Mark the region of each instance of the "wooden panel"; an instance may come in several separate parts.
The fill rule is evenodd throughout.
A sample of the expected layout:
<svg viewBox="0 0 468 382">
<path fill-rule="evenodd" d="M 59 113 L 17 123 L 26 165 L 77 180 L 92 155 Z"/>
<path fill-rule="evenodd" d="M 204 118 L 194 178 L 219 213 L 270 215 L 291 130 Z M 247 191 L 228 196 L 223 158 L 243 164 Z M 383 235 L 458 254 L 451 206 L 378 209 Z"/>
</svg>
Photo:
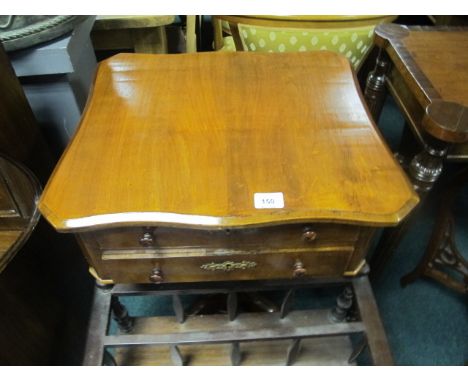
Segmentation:
<svg viewBox="0 0 468 382">
<path fill-rule="evenodd" d="M 353 349 L 349 337 L 343 337 L 319 338 L 305 339 L 301 341 L 301 347 L 300 352 L 293 366 L 349 366 L 348 360 Z M 292 340 L 250 342 L 241 345 L 241 366 L 285 366 L 286 351 Z M 129 348 L 117 348 L 115 358 L 117 365 L 130 366 L 173 366 L 168 347 L 137 346 Z M 230 359 L 231 344 L 221 344 L 217 345 L 187 345 L 180 348 L 187 365 L 194 366 L 231 366 Z"/>
<path fill-rule="evenodd" d="M 137 317 L 131 334 L 165 334 L 175 332 L 184 332 L 188 333 L 206 330 L 211 327 L 217 330 L 224 330 L 234 325 L 227 320 L 226 315 L 206 315 L 189 317 L 183 325 L 178 324 L 174 317 Z M 302 339 L 301 344 L 301 349 L 294 365 L 348 365 L 347 361 L 352 351 L 351 344 L 348 335 L 335 337 Z M 270 341 L 244 342 L 240 344 L 241 358 L 241 365 L 285 365 L 287 349 L 292 340 Z M 138 346 L 129 348 L 117 348 L 115 356 L 118 365 L 171 365 L 169 346 Z M 230 344 L 206 344 L 204 345 L 185 345 L 179 347 L 187 365 L 230 365 Z M 291 312 L 292 319 L 300 325 L 305 326 L 329 324 L 326 310 L 305 313 L 297 311 Z M 253 324 L 257 314 L 242 313 L 240 319 L 240 327 Z M 260 325 L 253 326 L 254 330 L 263 328 L 274 319 L 278 321 L 277 326 L 281 326 L 281 321 L 276 314 L 272 320 L 257 317 L 257 321 Z"/>
<path fill-rule="evenodd" d="M 468 77 L 468 72 L 465 66 L 467 55 L 465 51 L 468 46 L 468 29 L 461 27 L 409 27 L 393 24 L 379 25 L 376 29 L 376 43 L 381 47 L 385 48 L 393 66 L 404 81 L 405 85 L 424 111 L 424 118 L 419 123 L 419 128 L 441 141 L 451 143 L 465 143 L 468 138 L 468 131 L 467 127 L 468 115 L 467 91 L 462 84 Z M 405 105 L 402 110 L 412 112 L 411 105 Z M 409 119 L 417 119 L 415 115 Z M 398 92 L 396 86 L 393 91 Z"/>
<path fill-rule="evenodd" d="M 0 273 L 5 268 L 30 234 L 39 219 L 39 214 L 36 205 L 40 190 L 37 180 L 32 176 L 26 168 L 5 158 L 0 155 L 0 203 L 5 210 L 0 211 Z"/>
<path fill-rule="evenodd" d="M 421 132 L 420 128 L 424 114 L 425 114 L 424 109 L 412 93 L 410 89 L 399 71 L 393 64 L 390 71 L 387 75 L 387 86 L 393 98 L 394 98 L 412 130 L 422 146 L 424 141 L 421 136 Z M 451 145 L 448 150 L 447 160 L 451 161 L 463 161 L 468 159 L 468 144 L 462 142 L 461 144 Z"/>
<path fill-rule="evenodd" d="M 451 101 L 468 106 L 468 89 L 466 85 L 468 81 L 468 68 L 466 64 L 468 61 L 468 33 L 460 31 L 436 31 L 424 32 L 413 31 L 401 41 L 411 55 L 413 59 L 440 95 L 445 101 Z"/>
<path fill-rule="evenodd" d="M 357 240 L 359 233 L 359 227 L 349 225 L 315 224 L 306 225 L 302 224 L 293 224 L 293 225 L 243 229 L 207 230 L 179 229 L 159 227 L 120 228 L 96 231 L 91 234 L 101 249 L 154 249 L 171 248 L 175 249 L 190 248 L 214 248 L 220 252 L 224 249 L 237 250 L 235 249 L 252 250 L 279 248 L 314 248 L 318 246 L 342 244 L 347 243 L 352 245 Z M 150 235 L 152 243 L 144 245 L 140 242 L 145 234 Z M 308 233 L 313 236 L 308 238 Z"/>
<path fill-rule="evenodd" d="M 150 28 L 168 25 L 174 22 L 175 16 L 169 15 L 147 15 L 143 16 L 131 15 L 101 15 L 96 17 L 96 20 L 92 30 L 116 30 L 121 29 L 144 28 Z"/>
<path fill-rule="evenodd" d="M 0 231 L 0 263 L 2 263 L 2 255 L 10 249 L 11 249 L 14 244 L 20 236 L 22 233 L 22 231 Z"/>
<path fill-rule="evenodd" d="M 78 130 L 47 186 L 40 204 L 41 213 L 59 230 L 69 231 L 102 226 L 144 225 L 149 222 L 170 226 L 237 227 L 255 226 L 283 222 L 306 222 L 317 220 L 385 225 L 397 224 L 414 207 L 418 199 L 406 177 L 381 138 L 364 107 L 348 61 L 331 52 L 315 52 L 272 54 L 240 53 L 221 54 L 138 55 L 120 54 L 100 64 L 93 92 Z M 254 193 L 283 192 L 284 209 L 255 209 Z"/>
<path fill-rule="evenodd" d="M 268 314 L 268 318 L 258 313 L 241 313 L 235 322 L 229 322 L 226 316 L 217 314 L 198 316 L 189 316 L 183 326 L 178 324 L 174 317 L 135 317 L 135 324 L 131 334 L 151 334 L 166 335 L 170 333 L 185 333 L 189 335 L 195 332 L 206 331 L 211 332 L 227 330 L 260 330 L 270 326 L 278 330 L 284 329 L 290 325 L 298 328 L 330 325 L 328 317 L 329 311 L 325 309 L 312 311 L 292 311 L 286 320 L 281 320 L 278 313 Z M 306 338 L 302 339 L 299 353 L 294 365 L 346 365 L 352 350 L 348 335 L 322 338 Z M 240 342 L 241 365 L 286 365 L 287 350 L 292 340 L 276 340 L 274 341 Z M 116 357 L 117 365 L 172 365 L 168 346 L 138 346 L 130 348 L 116 348 Z M 187 365 L 230 365 L 230 343 L 224 344 L 186 345 L 178 346 Z"/>
<path fill-rule="evenodd" d="M 100 264 L 101 272 L 99 276 L 103 279 L 111 279 L 117 283 L 149 283 L 153 269 L 161 270 L 162 282 L 192 282 L 242 280 L 283 279 L 294 279 L 295 264 L 300 261 L 306 270 L 306 276 L 342 276 L 354 248 L 350 248 L 343 248 L 339 251 L 334 248 L 314 251 L 298 250 L 289 252 L 283 251 L 272 253 L 237 255 L 207 255 L 195 256 L 181 252 L 178 256 L 149 256 L 144 253 L 135 253 L 131 256 L 125 251 L 120 252 L 116 251 L 109 257 L 104 257 Z"/>
<path fill-rule="evenodd" d="M 0 177 L 3 181 L 5 186 L 4 190 L 0 192 L 8 192 L 8 202 L 14 211 L 10 214 L 10 218 L 19 217 L 26 219 L 25 225 L 28 219 L 37 209 L 36 204 L 40 191 L 40 187 L 35 178 L 34 175 L 29 172 L 29 169 L 23 167 L 19 164 L 4 158 L 0 154 Z M 2 225 L 7 224 L 7 219 L 2 221 Z"/>
<path fill-rule="evenodd" d="M 3 90 L 0 94 L 0 153 L 6 154 L 11 158 L 25 165 L 32 170 L 37 177 L 45 183 L 49 176 L 53 166 L 53 161 L 49 149 L 39 128 L 18 79 L 15 74 L 2 45 L 0 43 L 0 81 Z"/>
<path fill-rule="evenodd" d="M 9 188 L 4 177 L 0 171 L 0 217 L 5 218 L 19 216 L 19 212 L 10 189 Z"/>
</svg>

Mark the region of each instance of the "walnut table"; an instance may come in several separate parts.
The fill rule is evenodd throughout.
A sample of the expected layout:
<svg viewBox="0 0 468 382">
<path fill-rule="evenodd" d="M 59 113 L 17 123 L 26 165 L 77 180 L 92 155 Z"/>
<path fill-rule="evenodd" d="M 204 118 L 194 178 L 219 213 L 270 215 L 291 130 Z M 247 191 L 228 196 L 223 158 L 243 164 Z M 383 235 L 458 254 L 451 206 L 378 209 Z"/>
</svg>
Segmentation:
<svg viewBox="0 0 468 382">
<path fill-rule="evenodd" d="M 375 69 L 368 78 L 365 94 L 367 102 L 375 119 L 378 120 L 387 89 L 395 100 L 406 120 L 406 125 L 398 157 L 405 166 L 416 190 L 423 196 L 430 191 L 441 175 L 444 161 L 466 161 L 468 157 L 468 92 L 466 84 L 468 80 L 468 27 L 409 27 L 391 24 L 377 26 L 375 33 L 375 42 L 380 50 Z M 372 265 L 373 271 L 380 272 L 406 228 L 402 225 L 399 229 L 387 232 L 383 237 L 381 254 Z M 438 273 L 425 266 L 427 276 L 442 280 Z M 463 275 L 467 278 L 466 268 L 460 267 L 451 267 Z M 466 260 L 460 259 L 454 262 L 466 264 Z M 451 282 L 444 282 L 447 286 L 453 286 Z M 459 288 L 466 291 L 466 285 Z"/>
<path fill-rule="evenodd" d="M 99 283 L 111 285 L 96 291 L 85 364 L 101 364 L 107 348 L 153 345 L 169 348 L 174 364 L 190 363 L 186 355 L 189 346 L 229 345 L 231 363 L 242 364 L 242 354 L 252 341 L 287 340 L 284 363 L 293 364 L 299 357 L 307 339 L 362 333 L 364 339 L 352 358 L 367 344 L 376 364 L 390 364 L 392 360 L 366 275 L 366 252 L 376 227 L 397 225 L 413 208 L 419 199 L 396 160 L 383 142 L 364 105 L 348 61 L 333 52 L 273 54 L 234 53 L 162 55 L 120 54 L 100 64 L 90 100 L 77 132 L 46 187 L 40 202 L 40 211 L 58 231 L 76 235 Z M 152 326 L 150 333 L 142 333 L 142 322 L 128 316 L 117 296 L 138 294 L 172 294 L 175 318 Z M 322 311 L 290 311 L 294 290 L 303 286 L 348 284 L 330 315 Z M 276 289 L 287 289 L 279 313 L 245 313 L 237 311 L 237 292 Z M 187 317 L 181 299 L 186 293 L 226 293 L 227 315 Z M 122 331 L 134 333 L 114 335 L 105 332 L 110 308 Z M 355 294 L 358 321 L 345 322 Z"/>
</svg>

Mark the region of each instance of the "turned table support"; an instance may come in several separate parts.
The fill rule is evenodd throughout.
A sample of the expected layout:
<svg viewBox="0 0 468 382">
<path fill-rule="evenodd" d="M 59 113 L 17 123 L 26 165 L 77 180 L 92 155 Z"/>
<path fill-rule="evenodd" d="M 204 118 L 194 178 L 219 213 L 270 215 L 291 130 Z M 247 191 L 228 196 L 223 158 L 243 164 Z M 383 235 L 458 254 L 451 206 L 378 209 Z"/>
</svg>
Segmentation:
<svg viewBox="0 0 468 382">
<path fill-rule="evenodd" d="M 468 139 L 468 115 L 466 103 L 455 85 L 458 81 L 463 82 L 464 72 L 455 70 L 464 59 L 455 53 L 452 38 L 458 39 L 458 45 L 463 44 L 462 36 L 467 30 L 462 28 L 444 29 L 417 27 L 410 27 L 394 24 L 378 26 L 375 31 L 375 43 L 379 50 L 374 70 L 368 76 L 365 91 L 365 98 L 374 121 L 378 122 L 386 94 L 386 89 L 390 92 L 406 119 L 405 133 L 402 139 L 399 152 L 394 155 L 406 171 L 414 188 L 422 200 L 427 196 L 442 174 L 444 163 L 453 145 L 466 143 Z M 371 261 L 371 279 L 377 279 L 414 218 L 410 217 L 394 228 L 385 229 Z M 425 38 L 428 43 L 437 37 L 440 45 L 442 40 L 447 61 L 432 61 L 430 51 L 422 42 Z M 420 152 L 414 153 L 416 139 L 423 148 Z"/>
<path fill-rule="evenodd" d="M 379 51 L 374 69 L 369 74 L 367 78 L 364 96 L 370 112 L 375 122 L 377 123 L 379 119 L 383 106 L 387 92 L 386 93 L 385 80 L 385 76 L 389 68 L 389 60 L 383 48 L 379 48 Z"/>
<path fill-rule="evenodd" d="M 436 183 L 441 175 L 443 170 L 443 166 L 450 143 L 445 142 L 430 136 L 425 136 L 426 142 L 422 151 L 418 152 L 410 161 L 406 170 L 414 187 L 423 201 Z M 375 251 L 375 255 L 371 260 L 370 264 L 372 271 L 370 276 L 371 280 L 377 279 L 382 273 L 386 265 L 413 221 L 412 215 L 394 228 L 389 228 L 385 229 Z"/>
</svg>

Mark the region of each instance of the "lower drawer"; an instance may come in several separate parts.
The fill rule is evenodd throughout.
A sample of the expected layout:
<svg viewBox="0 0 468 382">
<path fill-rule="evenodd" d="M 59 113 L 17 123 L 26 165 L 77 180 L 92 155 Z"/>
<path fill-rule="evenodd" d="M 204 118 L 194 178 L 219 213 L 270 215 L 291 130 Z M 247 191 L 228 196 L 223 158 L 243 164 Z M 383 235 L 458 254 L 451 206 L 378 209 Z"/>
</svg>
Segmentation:
<svg viewBox="0 0 468 382">
<path fill-rule="evenodd" d="M 100 278 L 112 279 L 116 283 L 161 283 L 245 280 L 280 279 L 292 279 L 298 277 L 325 277 L 342 276 L 353 252 L 352 247 L 348 250 L 338 250 L 297 251 L 289 253 L 271 253 L 236 255 L 193 256 L 169 257 L 154 256 L 148 253 L 139 253 L 114 252 L 110 255 L 102 258 L 100 266 L 101 270 Z"/>
</svg>

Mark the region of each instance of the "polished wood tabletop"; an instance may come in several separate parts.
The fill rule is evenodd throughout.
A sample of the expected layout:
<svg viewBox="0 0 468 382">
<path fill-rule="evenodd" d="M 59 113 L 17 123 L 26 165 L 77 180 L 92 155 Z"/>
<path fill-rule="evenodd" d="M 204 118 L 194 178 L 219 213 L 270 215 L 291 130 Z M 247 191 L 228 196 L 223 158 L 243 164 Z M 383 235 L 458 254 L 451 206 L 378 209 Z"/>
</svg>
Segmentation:
<svg viewBox="0 0 468 382">
<path fill-rule="evenodd" d="M 468 28 L 462 27 L 445 28 L 441 27 L 410 27 L 399 25 L 378 26 L 376 31 L 377 37 L 377 43 L 386 45 L 388 53 L 395 65 L 405 71 L 405 78 L 416 94 L 421 104 L 425 106 L 437 99 L 442 99 L 448 102 L 454 102 L 464 105 L 468 103 L 468 90 L 464 84 L 468 81 L 468 69 L 465 64 L 468 59 Z"/>
<path fill-rule="evenodd" d="M 376 31 L 376 44 L 385 50 L 392 64 L 392 68 L 387 75 L 387 81 L 390 91 L 397 100 L 419 139 L 425 141 L 421 134 L 421 130 L 442 141 L 459 144 L 451 147 L 449 154 L 450 159 L 466 160 L 468 151 L 468 144 L 462 144 L 468 140 L 468 90 L 466 86 L 468 79 L 468 28 L 464 27 L 426 27 L 389 24 L 377 26 Z"/>
<path fill-rule="evenodd" d="M 370 118 L 347 60 L 331 52 L 268 54 L 238 52 L 166 55 L 120 54 L 100 63 L 92 92 L 79 127 L 44 191 L 39 208 L 52 225 L 61 232 L 150 223 L 166 226 L 209 228 L 260 226 L 272 224 L 319 221 L 375 225 L 396 225 L 417 204 L 418 198 Z M 254 201 L 266 195 L 273 198 L 273 209 Z"/>
<path fill-rule="evenodd" d="M 459 30 L 445 31 L 441 30 L 427 31 L 422 30 L 411 33 L 402 41 L 415 62 L 430 81 L 439 94 L 441 98 L 462 104 L 468 104 L 468 89 L 466 85 L 468 78 L 468 69 L 466 63 L 468 63 L 468 30 L 463 31 Z"/>
</svg>

